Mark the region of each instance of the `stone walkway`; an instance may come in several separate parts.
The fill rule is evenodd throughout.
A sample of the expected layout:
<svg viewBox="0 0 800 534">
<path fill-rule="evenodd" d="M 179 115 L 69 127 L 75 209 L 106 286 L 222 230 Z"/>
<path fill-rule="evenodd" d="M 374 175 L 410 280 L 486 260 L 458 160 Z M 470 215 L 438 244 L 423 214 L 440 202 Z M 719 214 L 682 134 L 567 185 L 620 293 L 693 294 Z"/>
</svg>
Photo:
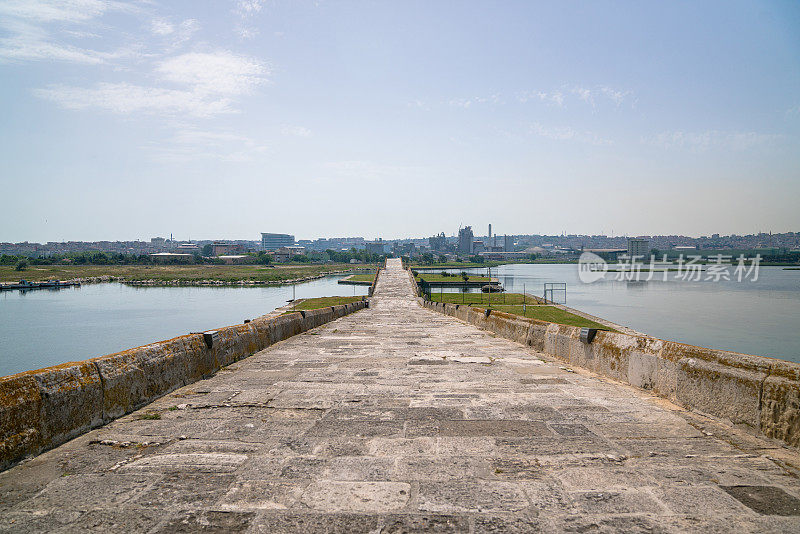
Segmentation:
<svg viewBox="0 0 800 534">
<path fill-rule="evenodd" d="M 0 474 L 0 531 L 261 532 L 521 532 L 542 531 L 609 532 L 800 532 L 800 483 L 792 466 L 800 464 L 797 453 L 687 412 L 640 391 L 568 369 L 527 348 L 417 306 L 407 273 L 391 260 L 380 279 L 372 307 L 277 344 L 218 373 L 214 378 L 187 386 L 136 412 Z"/>
</svg>

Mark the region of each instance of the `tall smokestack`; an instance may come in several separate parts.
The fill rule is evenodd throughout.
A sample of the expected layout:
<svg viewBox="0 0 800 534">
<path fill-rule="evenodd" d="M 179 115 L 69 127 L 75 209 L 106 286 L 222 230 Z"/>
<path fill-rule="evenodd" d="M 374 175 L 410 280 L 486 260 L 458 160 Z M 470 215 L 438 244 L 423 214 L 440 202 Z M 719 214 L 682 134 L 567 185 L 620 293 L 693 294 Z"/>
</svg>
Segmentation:
<svg viewBox="0 0 800 534">
<path fill-rule="evenodd" d="M 488 226 L 488 236 L 490 241 L 491 241 L 492 233 L 492 227 L 491 222 Z"/>
</svg>

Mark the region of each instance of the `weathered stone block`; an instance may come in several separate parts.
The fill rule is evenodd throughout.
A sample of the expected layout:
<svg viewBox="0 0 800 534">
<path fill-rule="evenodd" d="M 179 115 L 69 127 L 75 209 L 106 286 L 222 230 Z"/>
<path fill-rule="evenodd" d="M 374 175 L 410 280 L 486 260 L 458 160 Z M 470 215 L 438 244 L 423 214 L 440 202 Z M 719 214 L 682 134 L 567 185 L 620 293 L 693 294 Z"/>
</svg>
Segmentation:
<svg viewBox="0 0 800 534">
<path fill-rule="evenodd" d="M 37 383 L 30 373 L 22 373 L 0 378 L 0 470 L 4 469 L 13 462 L 40 449 L 43 445 L 41 430 L 41 394 Z"/>
<path fill-rule="evenodd" d="M 646 389 L 653 389 L 655 385 L 658 371 L 658 359 L 656 355 L 638 351 L 633 351 L 628 356 L 627 382 L 634 386 Z"/>
<path fill-rule="evenodd" d="M 677 394 L 678 366 L 677 362 L 662 358 L 660 352 L 657 361 L 658 368 L 656 376 L 656 380 L 653 389 L 655 393 L 677 403 Z"/>
<path fill-rule="evenodd" d="M 103 420 L 108 421 L 127 413 L 177 388 L 201 378 L 215 371 L 218 367 L 215 356 L 217 350 L 208 351 L 200 335 L 178 337 L 167 341 L 139 347 L 93 360 L 103 380 Z"/>
<path fill-rule="evenodd" d="M 532 323 L 529 327 L 525 343 L 536 351 L 544 351 L 546 333 L 549 324 L 537 321 Z"/>
<path fill-rule="evenodd" d="M 684 358 L 678 362 L 677 401 L 686 406 L 730 420 L 734 424 L 744 423 L 756 429 L 760 428 L 760 395 L 761 383 L 766 377 L 767 373 L 732 367 L 694 358 Z"/>
<path fill-rule="evenodd" d="M 40 419 L 43 442 L 48 446 L 54 446 L 70 439 L 103 423 L 103 387 L 101 378 L 94 364 L 89 361 L 65 364 L 41 370 L 33 375 L 40 391 L 41 399 Z"/>
<path fill-rule="evenodd" d="M 781 440 L 796 447 L 800 447 L 800 366 L 784 362 L 775 361 L 771 376 L 767 377 L 763 384 L 760 429 L 767 436 Z"/>
<path fill-rule="evenodd" d="M 409 499 L 411 488 L 409 484 L 401 482 L 370 482 L 326 481 L 314 481 L 305 491 L 301 499 L 302 503 L 311 509 L 341 512 L 371 512 L 403 509 Z"/>
</svg>

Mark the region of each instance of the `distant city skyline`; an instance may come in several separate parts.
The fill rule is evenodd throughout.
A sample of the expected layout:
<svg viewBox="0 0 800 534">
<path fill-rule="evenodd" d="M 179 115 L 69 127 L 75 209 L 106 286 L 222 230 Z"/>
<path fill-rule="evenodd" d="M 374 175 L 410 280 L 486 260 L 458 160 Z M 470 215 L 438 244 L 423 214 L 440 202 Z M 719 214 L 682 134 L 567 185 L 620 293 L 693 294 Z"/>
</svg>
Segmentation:
<svg viewBox="0 0 800 534">
<path fill-rule="evenodd" d="M 459 224 L 470 225 L 482 235 L 490 222 L 499 234 L 707 235 L 797 231 L 800 219 L 800 3 L 788 1 L 629 2 L 423 2 L 120 0 L 0 0 L 0 190 L 6 203 L 0 213 L 0 242 L 142 239 L 171 232 L 176 236 L 257 239 L 260 232 L 285 232 L 304 238 L 362 235 L 369 239 L 456 232 Z"/>
<path fill-rule="evenodd" d="M 642 237 L 647 238 L 683 238 L 693 240 L 707 240 L 767 236 L 791 236 L 795 238 L 800 235 L 800 231 L 778 232 L 755 232 L 747 234 L 725 234 L 716 232 L 708 235 L 660 234 L 613 235 L 596 233 L 582 234 L 558 233 L 558 234 L 506 232 L 497 233 L 493 231 L 492 236 L 500 242 L 504 236 L 547 237 L 572 238 L 625 239 Z M 55 240 L 29 241 L 0 241 L 0 244 L 35 243 L 82 243 L 105 242 L 119 243 L 124 242 L 138 242 L 147 243 L 153 241 L 171 240 L 175 243 L 218 242 L 243 242 L 264 243 L 263 232 L 261 237 L 257 238 L 247 237 L 217 237 L 202 236 L 194 238 L 188 237 L 159 235 L 146 238 L 83 240 L 71 240 L 61 241 Z M 295 237 L 294 242 L 325 240 L 337 241 L 359 239 L 365 242 L 369 242 L 382 240 L 387 242 L 398 241 L 416 241 L 425 240 L 443 233 L 447 239 L 458 239 L 458 233 L 436 232 L 427 235 L 409 235 L 398 237 L 376 236 L 370 236 L 362 234 L 346 236 L 287 236 Z M 488 233 L 473 232 L 473 238 L 483 240 L 489 237 Z"/>
</svg>

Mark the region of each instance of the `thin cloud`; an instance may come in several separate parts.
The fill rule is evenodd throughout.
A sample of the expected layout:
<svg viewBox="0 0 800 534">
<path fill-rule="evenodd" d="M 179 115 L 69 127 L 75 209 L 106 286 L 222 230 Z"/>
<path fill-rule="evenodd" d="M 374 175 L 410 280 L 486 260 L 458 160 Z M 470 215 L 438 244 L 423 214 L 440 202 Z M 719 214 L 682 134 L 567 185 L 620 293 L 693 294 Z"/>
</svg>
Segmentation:
<svg viewBox="0 0 800 534">
<path fill-rule="evenodd" d="M 622 91 L 608 87 L 601 87 L 600 90 L 601 94 L 605 96 L 614 102 L 618 107 L 625 100 L 630 93 L 629 91 Z"/>
<path fill-rule="evenodd" d="M 13 37 L 0 40 L 0 60 L 13 61 L 60 61 L 87 64 L 99 64 L 104 63 L 116 54 L 104 53 L 69 45 L 64 45 L 37 39 L 33 39 L 28 36 L 17 35 Z"/>
<path fill-rule="evenodd" d="M 268 145 L 247 136 L 228 131 L 206 130 L 190 127 L 181 127 L 164 144 L 148 147 L 155 159 L 168 162 L 179 163 L 185 163 L 200 160 L 217 160 L 227 162 L 245 162 L 252 161 L 269 151 Z"/>
<path fill-rule="evenodd" d="M 695 152 L 705 152 L 717 149 L 733 151 L 743 151 L 771 144 L 782 139 L 780 135 L 751 132 L 708 130 L 700 132 L 692 132 L 678 131 L 664 132 L 642 139 L 642 143 L 665 149 L 683 149 Z"/>
<path fill-rule="evenodd" d="M 519 92 L 511 99 L 520 103 L 539 102 L 558 107 L 564 107 L 570 102 L 582 102 L 594 108 L 603 101 L 611 102 L 617 107 L 626 102 L 631 95 L 631 91 L 617 89 L 609 86 L 589 87 L 565 85 L 558 89 L 548 90 L 532 90 Z M 479 96 L 467 98 L 459 98 L 448 100 L 447 105 L 467 109 L 479 104 L 487 103 L 498 104 L 504 104 L 506 99 L 502 94 L 497 93 L 489 96 Z"/>
<path fill-rule="evenodd" d="M 206 94 L 185 90 L 177 90 L 143 86 L 126 83 L 102 83 L 93 87 L 87 88 L 58 85 L 53 85 L 46 88 L 33 90 L 36 96 L 56 103 L 64 108 L 73 110 L 98 109 L 119 114 L 143 113 L 166 114 L 187 114 L 199 117 L 206 117 L 219 114 L 236 112 L 231 99 L 223 97 L 211 97 Z"/>
<path fill-rule="evenodd" d="M 521 93 L 517 96 L 517 100 L 522 103 L 526 103 L 529 101 L 533 101 L 537 100 L 543 102 L 553 104 L 559 107 L 563 107 L 565 98 L 564 94 L 560 91 L 544 92 L 546 91 L 535 91 L 533 92 L 527 92 Z"/>
<path fill-rule="evenodd" d="M 151 22 L 151 32 L 157 35 L 168 35 L 172 34 L 175 30 L 175 26 L 170 22 L 164 19 L 156 19 Z"/>
<path fill-rule="evenodd" d="M 88 64 L 101 64 L 117 58 L 129 56 L 134 53 L 134 48 L 124 48 L 114 52 L 103 52 L 77 46 L 62 42 L 51 34 L 49 26 L 56 25 L 63 35 L 79 38 L 98 35 L 81 30 L 79 26 L 93 23 L 106 12 L 118 10 L 133 11 L 137 9 L 125 3 L 99 0 L 65 0 L 60 2 L 39 0 L 10 0 L 0 4 L 0 25 L 8 35 L 0 40 L 0 61 L 57 61 Z M 61 29 L 64 24 L 78 25 L 78 29 Z"/>
<path fill-rule="evenodd" d="M 476 97 L 452 99 L 448 101 L 448 105 L 467 109 L 474 105 L 487 103 L 494 104 L 499 104 L 504 103 L 500 94 L 494 94 L 487 97 L 476 96 Z"/>
<path fill-rule="evenodd" d="M 281 129 L 283 135 L 290 136 L 303 137 L 307 137 L 311 136 L 311 130 L 307 128 L 300 126 L 286 126 Z"/>
<path fill-rule="evenodd" d="M 245 17 L 253 16 L 258 13 L 262 10 L 264 4 L 264 0 L 236 0 L 236 6 L 235 10 L 240 16 Z"/>
<path fill-rule="evenodd" d="M 590 105 L 594 108 L 602 101 L 611 101 L 617 108 L 628 100 L 632 93 L 630 90 L 622 90 L 608 86 L 589 87 L 575 86 L 570 86 L 567 90 L 581 101 Z"/>
<path fill-rule="evenodd" d="M 239 16 L 240 22 L 234 30 L 241 39 L 250 39 L 258 35 L 258 29 L 250 24 L 252 18 L 262 11 L 264 0 L 236 0 L 233 12 Z"/>
<path fill-rule="evenodd" d="M 572 141 L 599 146 L 607 146 L 614 143 L 610 140 L 604 138 L 593 132 L 576 130 L 571 127 L 549 127 L 537 122 L 530 125 L 529 131 L 533 134 L 544 138 L 556 141 Z"/>
<path fill-rule="evenodd" d="M 129 5 L 119 2 L 103 0 L 64 0 L 60 1 L 50 0 L 5 0 L 0 6 L 0 15 L 8 16 L 35 22 L 69 22 L 74 23 L 85 22 L 100 16 L 111 9 L 131 9 Z"/>
<path fill-rule="evenodd" d="M 195 19 L 187 19 L 176 25 L 170 21 L 165 19 L 154 19 L 151 23 L 151 32 L 156 35 L 163 37 L 169 38 L 175 46 L 187 41 L 193 36 L 193 34 L 200 30 L 200 23 Z"/>
<path fill-rule="evenodd" d="M 570 90 L 574 95 L 578 96 L 579 99 L 594 106 L 594 92 L 589 89 L 581 87 L 574 87 Z"/>
<path fill-rule="evenodd" d="M 192 86 L 195 92 L 213 94 L 240 95 L 250 93 L 254 87 L 265 82 L 269 70 L 257 60 L 225 51 L 210 53 L 188 53 L 162 61 L 155 69 L 166 81 Z"/>
<path fill-rule="evenodd" d="M 186 114 L 201 117 L 237 112 L 233 98 L 251 93 L 255 86 L 265 82 L 267 69 L 255 60 L 225 51 L 213 53 L 194 53 L 184 54 L 167 59 L 157 65 L 156 72 L 164 81 L 183 86 L 179 89 L 157 86 L 145 86 L 127 83 L 103 83 L 87 88 L 59 85 L 55 85 L 33 91 L 37 96 L 57 103 L 65 108 L 74 110 L 95 108 L 120 114 L 143 113 Z"/>
</svg>

